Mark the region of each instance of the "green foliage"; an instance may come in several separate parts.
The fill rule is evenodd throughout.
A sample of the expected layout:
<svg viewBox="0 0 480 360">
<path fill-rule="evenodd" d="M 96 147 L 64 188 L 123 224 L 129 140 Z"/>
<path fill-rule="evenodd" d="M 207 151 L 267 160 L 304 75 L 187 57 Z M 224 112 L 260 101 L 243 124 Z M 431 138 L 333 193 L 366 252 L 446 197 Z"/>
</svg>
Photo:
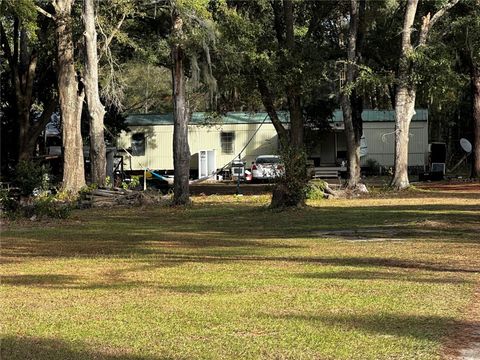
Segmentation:
<svg viewBox="0 0 480 360">
<path fill-rule="evenodd" d="M 224 123 L 223 118 L 221 113 L 217 112 L 206 112 L 202 122 L 198 123 L 199 126 L 210 128 L 215 127 L 219 129 L 221 128 L 221 127 Z"/>
<path fill-rule="evenodd" d="M 123 183 L 122 181 L 121 187 L 126 190 L 130 189 L 134 189 L 140 185 L 140 180 L 141 176 L 132 176 L 129 182 L 124 181 Z"/>
<path fill-rule="evenodd" d="M 122 79 L 125 88 L 122 95 L 122 103 L 126 112 L 131 113 L 167 113 L 172 112 L 172 90 L 171 73 L 169 69 L 151 64 L 138 61 L 130 61 L 122 65 L 119 75 Z"/>
<path fill-rule="evenodd" d="M 284 171 L 277 176 L 271 206 L 272 208 L 281 207 L 289 207 L 303 205 L 305 201 L 307 182 L 307 163 L 305 151 L 294 148 L 289 143 L 284 143 L 281 147 L 280 153 L 283 165 L 284 165 Z"/>
<path fill-rule="evenodd" d="M 3 0 L 0 4 L 0 18 L 3 22 L 4 17 L 13 17 L 19 19 L 23 29 L 27 31 L 28 36 L 32 41 L 37 39 L 36 31 L 38 30 L 37 17 L 37 11 L 35 7 L 35 0 Z M 4 26 L 7 24 L 3 24 Z"/>
<path fill-rule="evenodd" d="M 50 185 L 50 182 L 48 174 L 50 169 L 46 166 L 34 161 L 21 161 L 17 166 L 14 179 L 14 184 L 19 187 L 21 192 L 23 196 L 28 196 L 32 194 L 33 190 L 37 189 L 46 191 Z"/>
<path fill-rule="evenodd" d="M 49 195 L 47 196 L 41 196 L 34 199 L 33 206 L 33 212 L 32 216 L 35 215 L 40 218 L 46 217 L 50 218 L 59 219 L 65 219 L 69 217 L 73 208 L 73 204 L 66 202 L 62 202 L 58 200 L 56 196 Z"/>
<path fill-rule="evenodd" d="M 81 196 L 91 193 L 93 190 L 98 189 L 98 185 L 96 183 L 92 183 L 81 188 L 79 192 L 80 197 Z M 106 185 L 108 188 L 109 184 L 108 186 L 110 179 L 111 178 L 107 177 L 105 183 L 106 181 Z"/>
<path fill-rule="evenodd" d="M 30 198 L 28 202 L 22 203 L 12 196 L 9 192 L 2 190 L 0 193 L 0 202 L 3 215 L 13 220 L 23 218 L 42 218 L 65 219 L 69 217 L 74 207 L 73 202 L 69 200 L 65 202 L 62 192 L 56 195 L 46 194 Z"/>
<path fill-rule="evenodd" d="M 19 206 L 18 202 L 9 190 L 5 189 L 0 189 L 0 207 L 3 213 L 8 215 L 16 213 L 17 210 Z"/>
<path fill-rule="evenodd" d="M 309 182 L 305 188 L 305 193 L 306 199 L 311 200 L 320 200 L 325 198 L 325 194 L 324 192 L 326 188 L 328 185 L 325 181 L 321 180 L 314 180 Z"/>
</svg>

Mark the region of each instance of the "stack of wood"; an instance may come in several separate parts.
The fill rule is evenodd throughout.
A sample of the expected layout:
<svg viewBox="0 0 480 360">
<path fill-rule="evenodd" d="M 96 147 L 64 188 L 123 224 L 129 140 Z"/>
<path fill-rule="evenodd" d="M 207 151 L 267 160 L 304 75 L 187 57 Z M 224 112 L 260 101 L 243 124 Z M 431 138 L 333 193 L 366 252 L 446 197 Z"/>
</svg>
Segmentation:
<svg viewBox="0 0 480 360">
<path fill-rule="evenodd" d="M 140 191 L 118 188 L 112 188 L 110 189 L 96 189 L 87 194 L 85 194 L 80 202 L 81 207 L 109 207 L 117 205 L 137 206 L 141 205 L 169 203 L 169 196 L 164 196 L 158 193 L 147 193 Z"/>
<path fill-rule="evenodd" d="M 85 195 L 81 201 L 81 205 L 85 207 L 108 207 L 121 204 L 127 204 L 131 203 L 133 206 L 139 194 L 133 191 L 120 188 L 112 188 L 110 189 L 96 189 Z"/>
</svg>

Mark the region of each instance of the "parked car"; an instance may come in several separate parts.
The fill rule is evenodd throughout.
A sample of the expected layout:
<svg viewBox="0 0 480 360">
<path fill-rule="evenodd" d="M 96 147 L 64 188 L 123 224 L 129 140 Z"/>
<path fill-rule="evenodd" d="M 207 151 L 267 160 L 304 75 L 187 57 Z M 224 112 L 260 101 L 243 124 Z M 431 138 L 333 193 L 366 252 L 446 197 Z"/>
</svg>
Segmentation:
<svg viewBox="0 0 480 360">
<path fill-rule="evenodd" d="M 256 158 L 251 167 L 252 177 L 252 181 L 259 181 L 272 180 L 277 177 L 283 175 L 284 171 L 284 167 L 279 156 L 275 155 L 261 155 Z"/>
</svg>

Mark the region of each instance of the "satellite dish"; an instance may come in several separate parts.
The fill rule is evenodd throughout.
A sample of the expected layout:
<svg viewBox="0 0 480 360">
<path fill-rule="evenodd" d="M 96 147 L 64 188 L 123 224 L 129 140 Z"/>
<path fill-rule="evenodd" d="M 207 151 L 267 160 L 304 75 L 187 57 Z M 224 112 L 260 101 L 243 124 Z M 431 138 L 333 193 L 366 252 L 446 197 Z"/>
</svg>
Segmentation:
<svg viewBox="0 0 480 360">
<path fill-rule="evenodd" d="M 472 150 L 472 144 L 467 139 L 463 138 L 460 139 L 460 144 L 462 148 L 465 152 L 470 153 Z"/>
</svg>

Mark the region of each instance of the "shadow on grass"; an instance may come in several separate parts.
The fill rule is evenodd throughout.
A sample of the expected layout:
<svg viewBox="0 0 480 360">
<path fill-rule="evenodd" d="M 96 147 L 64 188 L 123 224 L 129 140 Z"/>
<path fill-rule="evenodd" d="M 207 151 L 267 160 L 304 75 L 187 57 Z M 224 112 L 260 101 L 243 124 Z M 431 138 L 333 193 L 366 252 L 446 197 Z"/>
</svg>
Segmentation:
<svg viewBox="0 0 480 360">
<path fill-rule="evenodd" d="M 79 278 L 76 276 L 70 275 L 48 274 L 36 274 L 34 275 L 19 275 L 1 276 L 1 283 L 5 285 L 26 286 L 49 287 L 53 287 L 57 286 L 62 287 L 72 283 Z"/>
<path fill-rule="evenodd" d="M 0 358 L 11 360 L 23 360 L 27 359 L 42 360 L 89 360 L 93 359 L 102 360 L 151 360 L 174 359 L 174 356 L 163 356 L 159 357 L 141 356 L 126 354 L 112 354 L 104 353 L 99 351 L 89 350 L 87 345 L 75 343 L 71 344 L 57 339 L 30 337 L 16 337 L 11 336 L 2 338 Z"/>
<path fill-rule="evenodd" d="M 142 212 L 125 210 L 119 215 L 96 211 L 80 214 L 85 216 L 82 223 L 41 229 L 35 228 L 6 231 L 2 244 L 2 254 L 5 258 L 48 257 L 149 256 L 165 256 L 164 266 L 172 266 L 183 261 L 201 261 L 201 256 L 197 259 L 181 259 L 182 254 L 188 255 L 198 249 L 202 256 L 214 256 L 203 261 L 230 261 L 232 256 L 242 257 L 250 254 L 259 256 L 266 255 L 277 249 L 295 250 L 304 246 L 289 240 L 304 239 L 326 240 L 320 233 L 336 229 L 348 229 L 374 231 L 377 238 L 405 240 L 428 240 L 480 244 L 478 233 L 474 228 L 480 221 L 480 207 L 472 205 L 412 205 L 353 207 L 324 206 L 278 213 L 265 209 L 239 204 L 227 208 L 220 203 L 209 207 L 174 211 L 168 209 L 146 208 Z M 448 226 L 454 222 L 454 227 Z"/>
<path fill-rule="evenodd" d="M 314 323 L 319 326 L 329 326 L 347 331 L 356 330 L 367 333 L 398 337 L 407 337 L 436 342 L 456 328 L 461 328 L 469 325 L 469 321 L 459 321 L 452 318 L 432 315 L 416 315 L 400 314 L 377 313 L 373 314 L 342 314 L 320 315 L 315 314 L 309 315 L 305 314 L 265 315 L 268 317 L 280 320 L 309 322 Z"/>
<path fill-rule="evenodd" d="M 389 230 L 392 224 L 397 224 L 397 230 L 401 231 L 408 238 L 438 239 L 447 236 L 456 241 L 480 243 L 477 234 L 460 229 L 453 231 L 447 225 L 453 221 L 462 224 L 480 224 L 480 207 L 473 205 L 414 205 L 351 207 L 325 206 L 280 212 L 275 212 L 268 209 L 239 204 L 227 208 L 217 203 L 205 208 L 193 209 L 165 217 L 151 210 L 140 216 L 115 218 L 108 225 L 109 230 L 114 223 L 122 231 L 122 235 L 139 241 L 153 240 L 161 242 L 157 235 L 161 230 L 169 234 L 165 241 L 177 241 L 179 246 L 192 247 L 198 246 L 207 247 L 226 247 L 255 246 L 268 248 L 270 246 L 258 240 L 273 239 L 314 237 L 312 231 L 326 229 L 376 228 L 380 232 Z M 434 221 L 444 223 L 445 227 L 412 224 L 424 220 Z M 105 229 L 99 223 L 96 231 L 102 231 L 105 237 Z M 410 224 L 406 225 L 398 224 L 399 221 Z M 87 234 L 93 229 L 86 229 Z"/>
<path fill-rule="evenodd" d="M 3 285 L 33 287 L 52 289 L 65 289 L 90 290 L 112 290 L 119 289 L 121 290 L 139 288 L 143 287 L 147 289 L 182 294 L 199 295 L 212 293 L 217 291 L 215 287 L 207 285 L 199 284 L 165 285 L 150 281 L 127 281 L 118 278 L 112 279 L 107 279 L 103 282 L 93 281 L 95 282 L 87 282 L 79 276 L 44 274 L 46 275 L 18 275 L 2 276 L 1 281 Z"/>
<path fill-rule="evenodd" d="M 460 189 L 458 190 L 452 189 L 437 191 L 439 190 L 431 190 L 419 188 L 419 190 L 405 191 L 401 191 L 399 192 L 391 190 L 387 191 L 374 191 L 365 197 L 368 198 L 376 198 L 381 199 L 385 198 L 396 199 L 420 199 L 424 198 L 429 199 L 463 199 L 480 200 L 480 191 L 476 189 Z"/>
<path fill-rule="evenodd" d="M 177 264 L 188 262 L 199 263 L 214 263 L 223 264 L 235 262 L 252 262 L 253 267 L 257 263 L 274 262 L 278 263 L 285 262 L 304 264 L 316 264 L 322 266 L 355 267 L 359 270 L 347 270 L 330 272 L 306 273 L 294 276 L 299 278 L 325 280 L 333 279 L 338 280 L 373 280 L 406 281 L 414 283 L 451 284 L 469 283 L 469 281 L 445 275 L 449 273 L 480 274 L 480 269 L 473 267 L 462 267 L 448 264 L 424 263 L 404 260 L 384 258 L 362 257 L 277 257 L 241 256 L 205 257 L 192 255 L 178 257 L 171 255 L 168 261 Z M 167 285 L 154 281 L 134 281 L 126 280 L 121 277 L 121 273 L 149 269 L 154 269 L 165 265 L 154 261 L 149 263 L 119 271 L 113 276 L 105 276 L 102 281 L 88 281 L 88 279 L 77 276 L 52 274 L 36 275 L 16 275 L 2 276 L 2 285 L 21 286 L 55 289 L 102 290 L 143 288 L 165 292 L 197 295 L 216 293 L 223 291 L 231 291 L 231 289 L 221 289 L 208 285 L 198 284 Z M 399 269 L 428 271 L 432 274 L 410 276 L 405 273 L 391 272 Z M 372 268 L 370 267 L 382 268 L 391 271 L 372 270 L 363 270 L 362 267 Z"/>
<path fill-rule="evenodd" d="M 429 276 L 422 276 L 418 274 L 410 275 L 396 272 L 376 271 L 350 270 L 345 270 L 343 271 L 324 272 L 312 273 L 307 273 L 296 275 L 296 277 L 304 279 L 333 280 L 376 280 L 397 281 L 417 283 L 446 284 L 460 284 L 471 283 L 473 282 L 463 279 L 441 276 L 443 277 Z"/>
</svg>

